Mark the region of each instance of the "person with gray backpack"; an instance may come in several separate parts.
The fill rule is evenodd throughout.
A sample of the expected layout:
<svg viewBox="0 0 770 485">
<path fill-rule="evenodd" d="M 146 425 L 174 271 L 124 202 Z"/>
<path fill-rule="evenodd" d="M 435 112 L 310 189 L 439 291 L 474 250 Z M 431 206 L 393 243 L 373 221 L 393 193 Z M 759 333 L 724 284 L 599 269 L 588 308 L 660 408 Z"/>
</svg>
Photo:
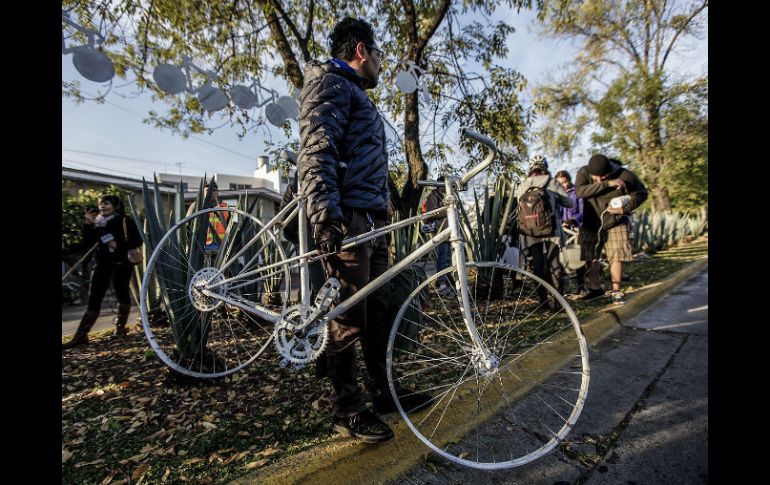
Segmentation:
<svg viewBox="0 0 770 485">
<path fill-rule="evenodd" d="M 563 293 L 563 269 L 559 261 L 559 251 L 562 243 L 561 218 L 561 207 L 573 208 L 574 203 L 558 181 L 551 177 L 545 157 L 537 155 L 531 159 L 528 175 L 517 188 L 515 195 L 518 202 L 516 219 L 519 233 L 520 247 L 524 256 L 528 260 L 535 275 L 550 283 L 559 293 Z M 549 302 L 546 289 L 540 285 L 536 291 L 541 304 L 554 309 L 555 302 Z"/>
</svg>

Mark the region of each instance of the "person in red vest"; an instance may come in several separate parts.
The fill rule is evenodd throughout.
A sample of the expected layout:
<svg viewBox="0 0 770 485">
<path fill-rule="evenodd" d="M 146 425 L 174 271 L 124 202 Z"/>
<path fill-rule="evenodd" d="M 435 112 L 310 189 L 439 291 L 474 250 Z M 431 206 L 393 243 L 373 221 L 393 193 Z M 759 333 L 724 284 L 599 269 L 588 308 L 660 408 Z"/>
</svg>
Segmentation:
<svg viewBox="0 0 770 485">
<path fill-rule="evenodd" d="M 224 239 L 227 224 L 229 217 L 229 211 L 213 211 L 209 213 L 209 220 L 210 226 L 207 235 L 205 247 L 207 251 L 217 251 Z M 204 207 L 209 208 L 217 206 L 226 208 L 229 205 L 225 202 L 219 201 L 218 194 L 218 186 L 213 179 L 209 184 L 209 188 L 207 201 Z"/>
</svg>

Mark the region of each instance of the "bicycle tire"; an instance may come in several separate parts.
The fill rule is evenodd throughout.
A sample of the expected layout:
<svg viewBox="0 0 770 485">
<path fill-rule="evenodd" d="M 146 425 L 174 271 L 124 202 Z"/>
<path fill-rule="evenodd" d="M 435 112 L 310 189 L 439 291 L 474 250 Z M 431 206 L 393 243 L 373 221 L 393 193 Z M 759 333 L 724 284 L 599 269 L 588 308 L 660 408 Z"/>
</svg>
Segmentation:
<svg viewBox="0 0 770 485">
<path fill-rule="evenodd" d="M 140 292 L 140 310 L 143 328 L 152 349 L 164 363 L 177 373 L 199 379 L 224 377 L 245 368 L 270 347 L 274 332 L 273 324 L 232 305 L 202 294 L 196 283 L 217 281 L 265 266 L 264 262 L 279 262 L 286 259 L 280 240 L 273 231 L 263 231 L 264 224 L 251 214 L 230 207 L 201 210 L 179 221 L 160 240 L 148 261 Z M 237 282 L 219 287 L 220 294 L 246 303 L 262 303 L 281 313 L 288 302 L 291 283 L 288 266 L 279 267 L 276 275 L 247 284 Z M 227 228 L 218 248 L 206 243 L 211 212 L 227 212 Z M 236 258 L 240 249 L 262 230 L 262 234 L 251 250 Z M 230 265 L 218 279 L 214 277 L 217 270 Z M 276 293 L 280 295 L 280 303 L 267 299 Z M 150 304 L 156 298 L 160 304 L 152 309 Z"/>
<path fill-rule="evenodd" d="M 448 295 L 439 293 L 438 279 L 458 269 L 451 267 L 433 275 L 416 288 L 403 304 L 393 323 L 387 346 L 387 372 L 390 389 L 398 411 L 408 426 L 423 443 L 445 459 L 461 465 L 486 470 L 510 468 L 526 464 L 548 453 L 567 435 L 579 416 L 587 395 L 590 374 L 587 345 L 577 317 L 565 299 L 550 285 L 530 272 L 497 262 L 467 263 L 470 299 L 474 323 L 488 351 L 499 359 L 499 365 L 493 370 L 486 369 L 472 350 L 471 340 L 463 322 L 462 306 L 456 288 Z M 417 410 L 406 409 L 408 403 L 415 403 L 415 393 L 430 399 L 427 406 Z M 547 290 L 547 297 L 542 304 L 537 294 L 541 288 Z M 403 340 L 409 340 L 411 345 L 403 346 Z"/>
</svg>

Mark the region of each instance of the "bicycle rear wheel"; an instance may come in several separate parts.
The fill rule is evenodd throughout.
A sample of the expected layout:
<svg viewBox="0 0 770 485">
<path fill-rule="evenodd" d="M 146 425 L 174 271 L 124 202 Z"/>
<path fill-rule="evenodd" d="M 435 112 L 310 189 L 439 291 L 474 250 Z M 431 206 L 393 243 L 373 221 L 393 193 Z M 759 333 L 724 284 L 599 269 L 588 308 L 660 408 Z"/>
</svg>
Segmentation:
<svg viewBox="0 0 770 485">
<path fill-rule="evenodd" d="M 526 271 L 500 263 L 468 263 L 467 269 L 472 319 L 484 345 L 485 355 L 475 350 L 464 322 L 461 302 L 455 290 L 439 289 L 439 278 L 451 274 L 457 282 L 457 268 L 448 268 L 427 279 L 405 301 L 393 324 L 387 348 L 388 379 L 399 413 L 419 439 L 438 454 L 455 463 L 479 469 L 499 469 L 519 466 L 539 458 L 557 446 L 577 421 L 587 394 L 589 371 L 587 346 L 576 315 L 564 298 L 543 280 Z M 432 397 L 428 405 L 415 411 L 405 405 L 416 392 Z M 540 301 L 541 287 L 547 290 L 548 300 Z"/>
<path fill-rule="evenodd" d="M 181 374 L 202 379 L 226 376 L 246 367 L 267 349 L 273 336 L 274 322 L 206 293 L 211 290 L 218 295 L 251 308 L 258 306 L 278 315 L 285 309 L 291 285 L 289 267 L 281 264 L 286 258 L 280 239 L 273 231 L 262 231 L 264 226 L 256 217 L 234 208 L 203 209 L 180 221 L 165 234 L 149 258 L 140 293 L 140 310 L 144 331 L 153 350 L 165 364 Z M 225 235 L 220 240 L 210 224 L 211 213 L 218 213 L 226 223 Z M 237 278 L 218 286 L 210 286 L 231 278 Z M 242 277 L 246 272 L 253 272 L 252 276 Z"/>
</svg>

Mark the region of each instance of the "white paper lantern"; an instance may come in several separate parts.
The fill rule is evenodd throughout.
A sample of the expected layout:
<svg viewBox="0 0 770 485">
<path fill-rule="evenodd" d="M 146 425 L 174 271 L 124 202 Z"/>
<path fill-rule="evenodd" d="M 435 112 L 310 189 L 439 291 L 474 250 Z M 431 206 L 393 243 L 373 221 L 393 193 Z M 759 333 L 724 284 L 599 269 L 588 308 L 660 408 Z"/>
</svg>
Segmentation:
<svg viewBox="0 0 770 485">
<path fill-rule="evenodd" d="M 245 86 L 241 85 L 235 85 L 230 91 L 230 96 L 236 106 L 245 110 L 252 108 L 257 103 L 257 96 L 252 90 Z"/>
<path fill-rule="evenodd" d="M 410 72 L 402 71 L 397 74 L 396 79 L 396 83 L 398 88 L 403 92 L 409 94 L 415 92 L 418 86 L 418 82 L 416 78 Z"/>
<path fill-rule="evenodd" d="M 282 109 L 287 119 L 297 119 L 299 115 L 299 109 L 297 101 L 293 98 L 289 96 L 281 96 L 276 102 Z"/>
<path fill-rule="evenodd" d="M 282 107 L 276 103 L 269 103 L 265 108 L 265 115 L 269 122 L 274 125 L 279 127 L 283 125 L 288 119 L 286 113 Z"/>
<path fill-rule="evenodd" d="M 209 112 L 215 112 L 224 108 L 227 104 L 227 98 L 223 91 L 210 85 L 205 85 L 198 90 L 198 98 L 202 106 Z"/>
<path fill-rule="evenodd" d="M 162 91 L 170 95 L 178 94 L 185 90 L 186 84 L 186 78 L 181 68 L 177 66 L 169 64 L 161 64 L 156 67 L 153 72 L 153 78 L 155 82 Z"/>
<path fill-rule="evenodd" d="M 96 82 L 106 82 L 113 78 L 115 74 L 114 66 L 111 60 L 103 53 L 95 49 L 85 46 L 81 46 L 73 49 L 73 65 L 80 74 L 87 79 Z"/>
</svg>

